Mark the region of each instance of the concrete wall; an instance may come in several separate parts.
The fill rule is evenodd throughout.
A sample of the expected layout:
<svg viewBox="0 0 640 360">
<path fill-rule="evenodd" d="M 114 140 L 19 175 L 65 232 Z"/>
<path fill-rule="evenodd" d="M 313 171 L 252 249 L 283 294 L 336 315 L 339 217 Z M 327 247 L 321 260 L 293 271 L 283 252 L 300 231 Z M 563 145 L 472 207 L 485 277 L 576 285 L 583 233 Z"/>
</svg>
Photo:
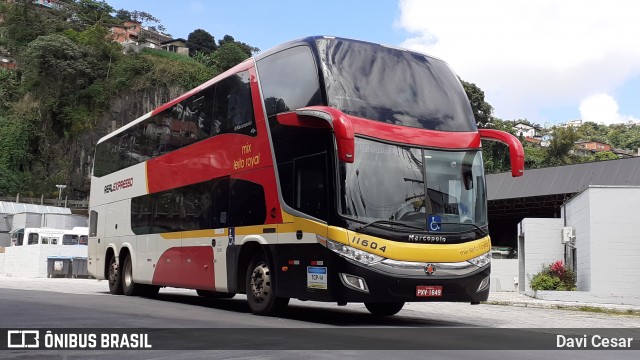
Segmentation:
<svg viewBox="0 0 640 360">
<path fill-rule="evenodd" d="M 590 264 L 588 274 L 591 280 L 590 292 L 597 295 L 626 296 L 640 297 L 640 232 L 638 228 L 640 211 L 640 188 L 610 187 L 590 187 L 583 194 L 588 197 L 590 213 L 588 242 L 589 240 Z M 569 223 L 576 228 L 576 245 L 579 255 L 584 242 L 578 239 L 582 233 L 580 217 L 568 210 L 576 210 L 575 207 L 568 208 L 574 201 L 567 205 L 568 220 L 573 217 L 574 222 Z M 584 269 L 578 267 L 579 274 Z"/>
<path fill-rule="evenodd" d="M 0 253 L 0 276 L 4 275 L 5 273 L 6 254 L 4 253 Z"/>
<path fill-rule="evenodd" d="M 47 277 L 47 258 L 50 256 L 63 256 L 84 257 L 88 257 L 88 247 L 85 245 L 27 245 L 25 246 L 19 246 L 9 247 L 5 249 L 4 269 L 2 274 L 7 276 L 28 278 L 39 277 Z"/>
<path fill-rule="evenodd" d="M 566 203 L 563 209 L 563 216 L 566 220 L 567 226 L 574 228 L 576 238 L 575 242 L 576 250 L 576 286 L 579 291 L 591 291 L 591 271 L 592 267 L 591 244 L 591 228 L 592 230 L 591 218 L 590 191 L 584 191 Z"/>
<path fill-rule="evenodd" d="M 530 290 L 529 286 L 531 277 L 540 271 L 543 266 L 550 264 L 558 260 L 564 259 L 564 246 L 561 242 L 561 232 L 564 225 L 563 219 L 536 218 L 525 218 L 519 225 L 520 231 L 518 245 L 518 251 L 520 263 L 519 270 L 519 291 Z"/>
<path fill-rule="evenodd" d="M 490 291 L 518 291 L 513 280 L 518 278 L 518 259 L 493 259 L 491 265 L 491 274 Z"/>
</svg>

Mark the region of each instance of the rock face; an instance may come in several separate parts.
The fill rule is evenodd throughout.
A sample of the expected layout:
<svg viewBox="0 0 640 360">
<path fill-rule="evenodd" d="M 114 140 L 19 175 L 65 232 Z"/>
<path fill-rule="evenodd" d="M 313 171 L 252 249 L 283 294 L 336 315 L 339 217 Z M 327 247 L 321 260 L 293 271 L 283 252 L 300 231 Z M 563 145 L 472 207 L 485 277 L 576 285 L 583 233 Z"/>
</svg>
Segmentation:
<svg viewBox="0 0 640 360">
<path fill-rule="evenodd" d="M 90 187 L 90 182 L 95 146 L 99 139 L 111 132 L 123 126 L 169 101 L 183 94 L 186 90 L 179 87 L 161 87 L 141 91 L 121 93 L 111 99 L 109 108 L 94 126 L 92 130 L 87 132 L 69 144 L 71 162 L 69 177 L 71 185 L 70 199 L 82 200 L 88 198 Z"/>
</svg>

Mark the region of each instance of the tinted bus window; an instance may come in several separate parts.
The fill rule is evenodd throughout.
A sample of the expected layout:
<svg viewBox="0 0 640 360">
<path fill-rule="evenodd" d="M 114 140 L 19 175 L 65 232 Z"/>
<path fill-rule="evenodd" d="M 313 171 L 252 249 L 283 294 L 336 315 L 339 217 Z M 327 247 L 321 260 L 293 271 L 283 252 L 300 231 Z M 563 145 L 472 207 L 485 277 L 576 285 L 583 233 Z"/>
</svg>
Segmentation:
<svg viewBox="0 0 640 360">
<path fill-rule="evenodd" d="M 165 110 L 96 145 L 94 176 L 100 177 L 206 139 L 219 134 L 230 133 L 257 136 L 250 85 L 250 75 L 247 70 L 230 76 L 208 87 Z"/>
<path fill-rule="evenodd" d="M 133 232 L 138 235 L 179 231 L 219 228 L 234 226 L 262 225 L 266 218 L 266 202 L 263 186 L 249 181 L 237 179 L 221 178 L 182 187 L 167 191 L 135 197 L 131 203 L 131 227 Z"/>
<path fill-rule="evenodd" d="M 97 228 L 98 214 L 95 210 L 90 212 L 89 231 L 89 236 L 94 237 L 97 235 Z"/>
<path fill-rule="evenodd" d="M 321 105 L 321 96 L 317 69 L 310 49 L 306 46 L 299 46 L 273 54 L 260 60 L 257 64 L 266 110 L 268 116 L 312 105 Z"/>
<path fill-rule="evenodd" d="M 230 226 L 233 227 L 239 226 L 258 225 L 264 224 L 266 216 L 266 206 L 264 190 L 261 185 L 251 182 L 243 180 L 234 179 L 231 183 L 230 192 Z"/>
</svg>

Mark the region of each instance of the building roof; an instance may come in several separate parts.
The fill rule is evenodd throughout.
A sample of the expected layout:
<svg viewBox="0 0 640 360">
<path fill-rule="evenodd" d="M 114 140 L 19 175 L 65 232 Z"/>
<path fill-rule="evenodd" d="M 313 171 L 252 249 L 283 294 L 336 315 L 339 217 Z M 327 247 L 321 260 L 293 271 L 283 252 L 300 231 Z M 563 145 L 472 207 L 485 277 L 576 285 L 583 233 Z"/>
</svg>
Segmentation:
<svg viewBox="0 0 640 360">
<path fill-rule="evenodd" d="M 495 200 L 534 197 L 549 195 L 570 194 L 579 192 L 591 185 L 607 185 L 630 186 L 640 185 L 640 157 L 633 157 L 620 159 L 537 169 L 525 170 L 523 177 L 513 178 L 510 172 L 487 175 L 487 192 L 488 200 Z"/>
<path fill-rule="evenodd" d="M 42 205 L 8 202 L 0 201 L 0 214 L 12 214 L 23 213 L 28 212 L 29 213 L 52 214 L 71 214 L 71 210 L 68 208 L 59 207 Z"/>
</svg>

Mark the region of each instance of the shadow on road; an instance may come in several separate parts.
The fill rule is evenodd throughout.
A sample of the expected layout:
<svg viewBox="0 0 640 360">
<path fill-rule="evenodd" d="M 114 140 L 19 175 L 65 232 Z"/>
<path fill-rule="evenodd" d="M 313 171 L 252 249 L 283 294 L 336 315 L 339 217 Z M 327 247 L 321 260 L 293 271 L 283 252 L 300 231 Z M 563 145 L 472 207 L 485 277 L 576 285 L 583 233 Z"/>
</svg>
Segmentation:
<svg viewBox="0 0 640 360">
<path fill-rule="evenodd" d="M 314 306 L 313 301 L 307 304 L 290 304 L 284 313 L 280 314 L 280 318 L 334 326 L 387 326 L 410 327 L 448 327 L 471 326 L 464 323 L 443 321 L 404 315 L 402 311 L 397 315 L 389 317 L 378 317 L 371 315 L 368 311 L 349 308 L 337 307 L 329 308 L 322 306 Z M 161 293 L 154 299 L 148 300 L 163 301 L 186 304 L 239 313 L 250 313 L 249 307 L 245 299 L 215 299 L 205 298 L 194 295 L 172 294 L 165 294 Z"/>
</svg>

